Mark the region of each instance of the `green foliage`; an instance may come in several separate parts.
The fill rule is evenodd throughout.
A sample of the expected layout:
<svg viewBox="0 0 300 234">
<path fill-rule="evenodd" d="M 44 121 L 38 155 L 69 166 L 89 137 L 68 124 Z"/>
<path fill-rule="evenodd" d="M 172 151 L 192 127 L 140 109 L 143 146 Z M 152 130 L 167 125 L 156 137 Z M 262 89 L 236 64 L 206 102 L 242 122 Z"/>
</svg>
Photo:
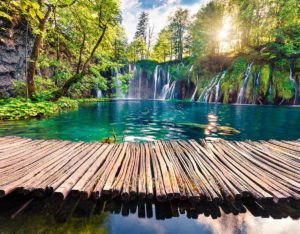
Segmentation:
<svg viewBox="0 0 300 234">
<path fill-rule="evenodd" d="M 11 98 L 7 99 L 0 99 L 0 120 L 16 120 L 32 118 L 40 118 L 47 117 L 60 112 L 72 109 L 78 109 L 78 103 L 76 100 L 72 100 L 67 98 L 61 98 L 57 102 L 37 101 L 33 101 L 29 99 L 27 100 L 23 98 Z"/>
<path fill-rule="evenodd" d="M 136 66 L 138 70 L 142 69 L 146 71 L 149 76 L 153 75 L 155 70 L 155 67 L 159 64 L 155 61 L 151 60 L 141 60 L 136 63 Z"/>
</svg>

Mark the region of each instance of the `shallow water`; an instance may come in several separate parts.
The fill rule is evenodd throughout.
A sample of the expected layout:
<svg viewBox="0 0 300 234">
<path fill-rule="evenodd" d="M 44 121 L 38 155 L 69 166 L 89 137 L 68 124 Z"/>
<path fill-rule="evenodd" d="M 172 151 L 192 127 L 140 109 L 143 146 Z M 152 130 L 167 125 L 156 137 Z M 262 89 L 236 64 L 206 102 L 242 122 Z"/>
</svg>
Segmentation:
<svg viewBox="0 0 300 234">
<path fill-rule="evenodd" d="M 192 102 L 138 101 L 140 100 L 119 100 L 113 101 L 82 105 L 79 110 L 61 114 L 48 119 L 7 122 L 1 123 L 0 128 L 0 136 L 15 135 L 37 139 L 60 139 L 76 141 L 98 141 L 108 137 L 113 138 L 112 129 L 115 132 L 118 142 L 125 141 L 133 141 L 137 142 L 163 139 L 167 140 L 176 139 L 196 139 L 208 137 L 218 137 L 231 140 L 289 139 L 288 140 L 298 139 L 300 135 L 300 107 L 294 107 L 260 106 L 248 105 L 230 105 L 208 104 Z M 226 131 L 221 131 L 215 126 L 227 126 L 237 130 L 241 133 L 236 134 Z M 209 117 L 214 116 L 213 120 Z"/>
</svg>

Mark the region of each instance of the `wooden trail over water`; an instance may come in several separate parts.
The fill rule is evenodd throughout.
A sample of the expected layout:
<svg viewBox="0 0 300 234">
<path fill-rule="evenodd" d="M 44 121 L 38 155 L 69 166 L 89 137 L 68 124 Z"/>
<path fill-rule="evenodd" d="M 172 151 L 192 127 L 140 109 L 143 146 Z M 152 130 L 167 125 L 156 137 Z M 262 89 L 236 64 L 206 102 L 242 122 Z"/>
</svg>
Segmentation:
<svg viewBox="0 0 300 234">
<path fill-rule="evenodd" d="M 103 195 L 115 197 L 120 196 L 124 201 L 138 198 L 155 198 L 159 201 L 170 199 L 189 199 L 194 201 L 203 200 L 216 202 L 231 201 L 244 197 L 252 197 L 261 201 L 268 200 L 276 202 L 296 200 L 300 200 L 300 141 L 277 141 L 273 140 L 256 142 L 250 141 L 241 142 L 223 141 L 214 142 L 210 141 L 161 141 L 139 144 L 131 143 L 113 144 L 91 143 L 50 140 L 34 140 L 16 137 L 5 137 L 0 139 L 0 198 L 16 190 L 25 194 L 41 195 L 51 193 L 60 198 L 65 198 L 69 195 L 80 196 L 83 200 L 91 197 L 97 199 Z"/>
</svg>

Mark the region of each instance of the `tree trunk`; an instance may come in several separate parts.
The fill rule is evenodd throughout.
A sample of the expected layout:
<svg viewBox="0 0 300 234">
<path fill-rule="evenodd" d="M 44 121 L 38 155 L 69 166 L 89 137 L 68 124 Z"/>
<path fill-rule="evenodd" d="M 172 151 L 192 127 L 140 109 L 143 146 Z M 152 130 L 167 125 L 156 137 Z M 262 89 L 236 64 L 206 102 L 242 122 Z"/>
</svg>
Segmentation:
<svg viewBox="0 0 300 234">
<path fill-rule="evenodd" d="M 68 91 L 72 85 L 80 81 L 86 74 L 87 73 L 90 62 L 92 59 L 97 49 L 101 43 L 104 37 L 107 27 L 106 25 L 103 29 L 102 33 L 94 46 L 94 47 L 90 55 L 85 62 L 82 67 L 81 72 L 78 72 L 68 80 L 66 82 L 62 88 L 55 96 L 55 98 L 56 100 L 62 96 L 66 96 L 68 92 Z M 79 65 L 81 62 L 81 55 L 79 59 Z M 85 37 L 84 35 L 83 45 L 84 45 Z M 81 53 L 82 55 L 82 50 Z"/>
<path fill-rule="evenodd" d="M 52 7 L 49 6 L 45 15 L 43 19 L 40 20 L 39 27 L 40 32 L 37 34 L 36 38 L 35 38 L 29 63 L 28 62 L 28 67 L 27 82 L 28 94 L 30 98 L 34 95 L 35 91 L 35 85 L 34 78 L 36 70 L 36 66 L 39 54 L 40 49 L 42 42 L 43 33 L 45 29 L 45 25 L 52 11 Z"/>
</svg>

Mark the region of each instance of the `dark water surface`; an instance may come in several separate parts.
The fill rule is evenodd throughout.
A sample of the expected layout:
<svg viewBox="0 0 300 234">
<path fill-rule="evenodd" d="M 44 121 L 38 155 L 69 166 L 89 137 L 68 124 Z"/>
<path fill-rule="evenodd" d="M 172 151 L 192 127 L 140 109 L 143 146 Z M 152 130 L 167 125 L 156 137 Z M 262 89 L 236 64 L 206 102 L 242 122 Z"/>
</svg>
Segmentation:
<svg viewBox="0 0 300 234">
<path fill-rule="evenodd" d="M 114 233 L 118 234 L 131 233 L 175 233 L 226 234 L 244 233 L 255 234 L 295 234 L 300 233 L 300 214 L 299 210 L 300 206 L 300 202 L 292 204 L 272 204 L 257 203 L 253 201 L 242 201 L 232 205 L 224 204 L 218 205 L 204 203 L 192 204 L 188 202 L 176 201 L 161 203 L 156 203 L 137 201 L 133 201 L 125 203 L 115 199 L 111 200 L 100 200 L 96 201 L 90 200 L 83 201 L 70 197 L 64 201 L 57 201 L 52 198 L 44 198 L 31 200 L 30 196 L 21 196 L 15 193 L 4 198 L 0 199 L 0 233 L 51 233 L 55 234 L 66 233 Z M 24 204 L 28 205 L 24 209 Z"/>
<path fill-rule="evenodd" d="M 246 105 L 229 105 L 207 104 L 191 102 L 170 102 L 158 101 L 121 100 L 83 105 L 76 111 L 61 114 L 48 119 L 36 120 L 31 120 L 1 123 L 0 128 L 0 136 L 15 135 L 37 139 L 59 139 L 77 141 L 98 141 L 108 137 L 112 138 L 112 129 L 115 133 L 118 141 L 133 141 L 137 142 L 163 139 L 167 140 L 174 139 L 197 139 L 207 137 L 218 137 L 233 140 L 237 140 L 286 139 L 291 140 L 300 138 L 300 107 L 294 107 L 260 106 Z M 224 126 L 233 128 L 241 133 L 235 134 L 231 129 L 223 131 L 215 127 L 217 126 Z"/>
</svg>

